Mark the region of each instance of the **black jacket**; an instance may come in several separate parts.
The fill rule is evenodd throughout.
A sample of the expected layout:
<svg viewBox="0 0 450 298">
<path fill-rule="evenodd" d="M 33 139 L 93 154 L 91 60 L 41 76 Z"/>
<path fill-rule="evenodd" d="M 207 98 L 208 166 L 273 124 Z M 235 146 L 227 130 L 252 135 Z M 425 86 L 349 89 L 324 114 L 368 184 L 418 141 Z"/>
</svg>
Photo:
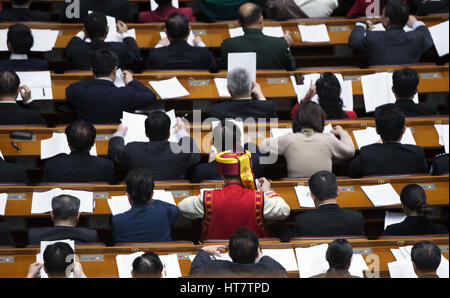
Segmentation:
<svg viewBox="0 0 450 298">
<path fill-rule="evenodd" d="M 189 145 L 190 150 L 187 152 L 173 153 L 171 146 L 177 146 L 177 144 L 166 141 L 134 142 L 125 145 L 123 137 L 114 137 L 110 139 L 108 153 L 110 158 L 117 164 L 124 167 L 129 170 L 140 168 L 148 169 L 156 180 L 168 180 L 185 179 L 188 168 L 192 167 L 200 161 L 201 153 L 194 153 L 192 148 L 196 148 L 195 152 L 200 152 L 192 138 L 186 137 L 181 139 L 178 144 L 184 143 Z"/>
<path fill-rule="evenodd" d="M 68 154 L 61 154 L 46 160 L 43 170 L 43 175 L 42 182 L 103 182 L 114 183 L 114 167 L 112 162 L 106 159 L 99 157 L 90 155 L 89 152 L 75 151 Z"/>
<path fill-rule="evenodd" d="M 73 1 L 69 1 L 72 3 L 64 4 L 63 8 L 61 11 L 61 18 L 62 22 L 83 22 L 85 16 L 87 16 L 89 11 L 100 12 L 104 13 L 106 15 L 114 17 L 118 20 L 121 20 L 125 22 L 133 22 L 129 15 L 129 0 L 80 0 L 80 18 L 68 18 L 65 12 L 68 6 L 72 5 Z"/>
<path fill-rule="evenodd" d="M 169 46 L 165 47 L 150 49 L 146 65 L 146 69 L 169 70 L 189 70 L 191 69 L 208 70 L 215 73 L 218 69 L 218 65 L 214 57 L 208 48 L 204 47 L 196 47 L 189 45 L 186 41 L 182 40 L 183 41 L 173 41 Z"/>
<path fill-rule="evenodd" d="M 38 59 L 28 59 L 24 60 L 0 60 L 0 69 L 4 70 L 17 71 L 45 71 L 49 68 L 48 64 L 46 60 Z"/>
<path fill-rule="evenodd" d="M 13 246 L 15 245 L 10 230 L 6 224 L 2 223 L 0 223 L 0 245 L 6 245 Z"/>
<path fill-rule="evenodd" d="M 283 266 L 269 256 L 262 256 L 258 263 L 250 264 L 240 264 L 228 261 L 220 260 L 212 260 L 209 254 L 203 250 L 200 250 L 196 255 L 191 265 L 189 276 L 194 277 L 209 277 L 207 278 L 216 277 L 260 277 L 287 277 L 287 273 Z"/>
<path fill-rule="evenodd" d="M 138 81 L 132 81 L 125 87 L 116 87 L 113 82 L 107 80 L 95 79 L 90 79 L 75 83 L 66 88 L 66 95 L 67 101 L 76 111 L 79 117 L 90 121 L 94 123 L 118 123 L 123 115 L 123 111 L 134 113 L 135 110 L 147 107 L 156 101 L 156 95 L 148 88 Z"/>
<path fill-rule="evenodd" d="M 96 230 L 92 230 L 85 228 L 70 227 L 62 226 L 56 226 L 52 227 L 34 228 L 29 229 L 28 234 L 28 244 L 38 244 L 42 241 L 50 241 L 68 239 L 76 241 L 74 242 L 91 243 L 95 243 L 99 242 L 98 236 Z"/>
<path fill-rule="evenodd" d="M 0 22 L 50 22 L 50 14 L 45 12 L 32 10 L 27 8 L 13 8 L 0 11 Z"/>
<path fill-rule="evenodd" d="M 240 100 L 236 99 L 234 100 L 221 102 L 212 106 L 210 112 L 212 117 L 220 119 L 218 120 L 223 120 L 226 118 L 240 118 L 244 120 L 248 118 L 256 119 L 261 118 L 269 119 L 272 118 L 277 118 L 275 102 L 271 101 L 244 99 L 246 100 Z"/>
<path fill-rule="evenodd" d="M 425 158 L 425 153 L 423 148 L 415 145 L 406 145 L 398 143 L 388 143 L 384 144 L 372 144 L 361 148 L 358 156 L 353 160 L 349 166 L 348 171 L 349 176 L 353 178 L 359 178 L 364 176 L 373 175 L 409 174 L 423 173 L 427 173 L 427 164 Z"/>
<path fill-rule="evenodd" d="M 12 125 L 41 124 L 45 123 L 38 106 L 35 102 L 33 102 L 27 105 L 14 103 L 0 103 L 0 125 Z"/>
<path fill-rule="evenodd" d="M 411 117 L 431 115 L 437 115 L 438 113 L 437 108 L 434 104 L 428 103 L 417 103 L 419 104 L 414 103 L 411 99 L 399 99 L 395 102 L 394 106 L 406 116 L 404 117 Z"/>
<path fill-rule="evenodd" d="M 394 235 L 403 236 L 416 235 L 439 234 L 445 234 L 449 232 L 446 227 L 442 225 L 436 224 L 432 222 L 425 216 L 408 216 L 403 222 L 387 226 L 383 234 L 384 235 Z"/>
<path fill-rule="evenodd" d="M 434 175 L 441 175 L 448 174 L 449 172 L 449 154 L 439 154 L 441 155 L 437 155 L 433 161 L 431 168 L 431 174 Z"/>
<path fill-rule="evenodd" d="M 71 40 L 65 49 L 65 54 L 72 69 L 81 70 L 89 70 L 91 66 L 91 58 L 93 53 L 101 49 L 108 49 L 114 52 L 119 57 L 119 66 L 123 69 L 129 68 L 140 61 L 141 55 L 135 39 L 131 37 L 127 37 L 123 39 L 123 42 L 105 42 L 101 40 L 95 40 L 88 43 L 76 36 L 71 39 Z"/>
<path fill-rule="evenodd" d="M 27 177 L 26 170 L 22 165 L 18 165 L 13 163 L 10 163 L 5 161 L 0 158 L 0 183 L 28 183 L 29 182 Z"/>
</svg>

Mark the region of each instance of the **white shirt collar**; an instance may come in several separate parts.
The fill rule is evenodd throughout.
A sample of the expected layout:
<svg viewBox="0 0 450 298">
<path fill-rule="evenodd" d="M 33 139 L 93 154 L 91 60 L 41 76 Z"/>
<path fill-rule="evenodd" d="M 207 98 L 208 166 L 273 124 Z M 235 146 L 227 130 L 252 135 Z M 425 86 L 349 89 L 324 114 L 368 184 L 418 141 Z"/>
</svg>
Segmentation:
<svg viewBox="0 0 450 298">
<path fill-rule="evenodd" d="M 27 60 L 28 58 L 27 54 L 11 54 L 10 59 L 11 60 Z"/>
<path fill-rule="evenodd" d="M 10 104 L 17 104 L 17 102 L 15 101 L 1 101 L 0 99 L 0 104 L 7 104 L 5 103 Z"/>
<path fill-rule="evenodd" d="M 106 77 L 98 77 L 94 79 L 100 80 L 104 80 L 108 81 L 113 82 L 110 78 Z"/>
<path fill-rule="evenodd" d="M 233 100 L 252 100 L 252 98 L 250 97 L 246 97 L 248 98 L 233 98 Z"/>
</svg>

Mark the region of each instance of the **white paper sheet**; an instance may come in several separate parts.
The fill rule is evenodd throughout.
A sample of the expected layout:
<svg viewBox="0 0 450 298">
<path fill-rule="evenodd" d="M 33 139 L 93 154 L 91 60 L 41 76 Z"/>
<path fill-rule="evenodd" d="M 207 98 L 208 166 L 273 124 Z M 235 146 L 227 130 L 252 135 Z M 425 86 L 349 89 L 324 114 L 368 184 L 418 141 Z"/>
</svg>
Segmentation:
<svg viewBox="0 0 450 298">
<path fill-rule="evenodd" d="M 293 249 L 292 248 L 290 249 L 263 249 L 262 252 L 263 256 L 268 256 L 272 258 L 282 265 L 285 269 L 287 271 L 297 271 L 298 267 L 295 254 Z"/>
<path fill-rule="evenodd" d="M 352 259 L 352 261 L 349 270 L 348 270 L 351 275 L 356 276 L 363 278 L 364 276 L 363 271 L 368 271 L 369 269 L 362 255 L 360 254 L 353 254 Z"/>
<path fill-rule="evenodd" d="M 154 190 L 153 199 L 163 201 L 165 202 L 176 206 L 176 204 L 173 196 L 172 193 L 164 190 Z"/>
<path fill-rule="evenodd" d="M 52 89 L 52 85 L 50 71 L 30 71 L 28 72 L 16 72 L 19 77 L 21 85 L 25 85 L 31 89 L 31 98 L 34 100 L 48 100 L 53 99 Z M 19 92 L 17 100 L 23 100 Z"/>
<path fill-rule="evenodd" d="M 366 129 L 358 130 L 353 130 L 352 132 L 355 138 L 355 140 L 359 149 L 363 148 L 362 147 L 376 143 L 381 140 L 381 137 L 377 134 L 376 129 L 375 127 L 367 127 Z M 416 145 L 416 143 L 411 130 L 409 127 L 407 127 L 403 136 L 400 142 L 403 144 L 407 144 Z"/>
<path fill-rule="evenodd" d="M 53 133 L 52 137 L 48 139 L 41 140 L 41 159 L 47 159 L 55 156 L 59 154 L 70 154 L 70 148 L 68 144 L 67 137 L 65 133 Z M 97 156 L 96 144 L 90 149 L 90 155 Z"/>
<path fill-rule="evenodd" d="M 159 6 L 154 0 L 150 0 L 150 3 L 151 11 L 155 11 L 158 7 Z M 172 6 L 178 8 L 179 8 L 179 0 L 172 0 Z"/>
<path fill-rule="evenodd" d="M 191 30 L 189 35 L 188 38 L 187 43 L 192 46 L 194 46 L 194 42 L 195 36 L 192 30 Z M 167 36 L 167 34 L 163 31 L 161 31 L 160 34 L 161 39 L 166 38 Z"/>
<path fill-rule="evenodd" d="M 444 22 L 431 27 L 429 27 L 429 30 L 435 46 L 437 52 L 440 57 L 441 57 L 449 53 L 449 22 L 448 20 Z"/>
<path fill-rule="evenodd" d="M 328 34 L 327 28 L 325 24 L 322 24 L 318 25 L 312 25 L 308 26 L 304 25 L 298 25 L 302 41 L 303 42 L 330 42 L 330 38 Z"/>
<path fill-rule="evenodd" d="M 325 273 L 329 269 L 329 265 L 326 260 L 326 252 L 329 244 L 322 244 L 316 246 L 305 248 L 296 247 L 295 250 L 299 271 L 300 278 L 308 278 L 320 274 Z"/>
<path fill-rule="evenodd" d="M 384 229 L 385 229 L 390 225 L 400 223 L 407 217 L 405 213 L 401 212 L 391 212 L 387 211 L 385 212 Z"/>
<path fill-rule="evenodd" d="M 126 195 L 124 196 L 111 196 L 111 198 L 107 200 L 107 202 L 113 216 L 123 213 L 131 209 L 131 204 L 130 204 L 127 196 Z"/>
<path fill-rule="evenodd" d="M 132 277 L 131 273 L 132 269 L 132 265 L 135 259 L 140 256 L 144 254 L 144 252 L 137 252 L 132 254 L 126 255 L 116 255 L 116 261 L 118 272 L 119 278 L 130 278 Z"/>
<path fill-rule="evenodd" d="M 449 154 L 449 125 L 447 124 L 436 124 L 434 125 L 439 137 L 439 144 L 444 146 L 445 153 Z"/>
<path fill-rule="evenodd" d="M 32 200 L 31 213 L 36 214 L 44 213 L 52 211 L 51 203 L 53 198 L 60 195 L 64 194 L 71 195 L 77 197 L 80 201 L 80 205 L 79 212 L 82 213 L 82 212 L 91 213 L 93 212 L 94 201 L 93 196 L 93 192 L 82 191 L 72 190 L 63 190 L 59 188 L 55 188 L 51 190 L 46 192 L 33 192 Z"/>
<path fill-rule="evenodd" d="M 123 74 L 122 70 L 119 67 L 116 72 L 116 78 L 114 82 L 114 84 L 115 86 L 121 88 L 119 87 L 124 87 L 126 86 L 124 81 L 123 80 L 122 76 Z"/>
<path fill-rule="evenodd" d="M 414 270 L 412 261 L 409 259 L 402 259 L 394 262 L 388 263 L 389 272 L 391 278 L 418 278 Z M 449 278 L 449 262 L 445 257 L 441 256 L 441 262 L 437 270 L 437 275 L 441 278 Z"/>
<path fill-rule="evenodd" d="M 0 159 L 5 160 L 3 155 L 0 149 Z"/>
<path fill-rule="evenodd" d="M 396 205 L 401 205 L 400 197 L 390 183 L 386 183 L 388 184 L 383 184 L 367 186 L 361 186 L 361 188 L 376 208 L 377 207 Z"/>
<path fill-rule="evenodd" d="M 314 202 L 311 196 L 309 187 L 307 186 L 296 186 L 294 187 L 297 197 L 300 207 L 305 208 L 314 208 L 315 206 Z"/>
<path fill-rule="evenodd" d="M 371 31 L 386 31 L 383 25 L 381 24 L 383 23 L 376 23 L 378 24 L 374 24 L 373 29 L 372 27 Z M 413 31 L 413 29 L 407 25 L 405 25 L 403 29 L 406 32 Z"/>
<path fill-rule="evenodd" d="M 30 29 L 33 36 L 33 41 L 34 39 L 33 45 L 30 52 L 44 52 L 51 51 L 55 45 L 59 32 L 58 30 L 40 29 Z M 8 51 L 7 42 L 7 35 L 8 29 L 2 29 L 0 32 L 0 51 Z"/>
<path fill-rule="evenodd" d="M 273 138 L 277 138 L 293 132 L 292 129 L 293 128 L 272 128 L 270 129 L 271 133 L 271 137 Z"/>
<path fill-rule="evenodd" d="M 252 81 L 256 82 L 256 73 L 257 57 L 255 52 L 249 52 L 245 53 L 229 53 L 228 56 L 228 73 L 232 72 L 234 69 L 239 68 L 245 69 L 248 73 Z"/>
<path fill-rule="evenodd" d="M 7 193 L 1 193 L 0 196 L 0 216 L 4 216 L 5 214 L 6 205 L 7 201 L 7 195 L 8 197 Z"/>
<path fill-rule="evenodd" d="M 176 77 L 167 80 L 155 81 L 150 81 L 149 83 L 150 85 L 155 91 L 163 100 L 183 97 L 188 96 L 190 94 L 183 86 Z"/>
<path fill-rule="evenodd" d="M 233 119 L 229 119 L 227 118 L 224 120 L 231 122 L 237 126 L 240 129 L 241 133 L 241 145 L 244 145 L 244 128 L 243 123 L 242 121 L 238 121 Z M 213 121 L 211 122 L 212 128 L 211 132 L 212 131 L 222 122 L 220 121 Z M 226 146 L 224 145 L 226 144 L 222 144 L 222 147 Z"/>
<path fill-rule="evenodd" d="M 177 254 L 171 254 L 167 255 L 158 255 L 163 265 L 162 278 L 177 278 L 182 276 L 177 256 Z M 144 254 L 144 252 L 139 252 L 128 255 L 116 255 L 116 262 L 118 270 L 119 276 L 121 278 L 131 278 L 132 265 L 134 260 L 138 257 Z"/>
<path fill-rule="evenodd" d="M 58 242 L 63 242 L 69 244 L 74 251 L 75 253 L 75 243 L 73 240 L 67 239 L 62 239 L 64 240 L 48 241 L 41 241 L 40 244 L 40 250 L 39 254 L 36 255 L 36 262 L 39 263 L 44 263 L 43 255 L 47 246 L 51 245 Z M 44 269 L 45 268 L 41 268 L 40 273 L 41 278 L 48 278 L 48 276 Z M 73 272 L 72 272 L 70 277 L 73 277 Z"/>
<path fill-rule="evenodd" d="M 264 35 L 274 37 L 282 37 L 285 35 L 281 26 L 276 26 L 274 27 L 264 27 L 262 31 Z M 243 27 L 239 27 L 235 28 L 229 29 L 230 38 L 241 36 L 245 35 L 244 34 L 244 30 L 241 28 Z"/>
<path fill-rule="evenodd" d="M 227 80 L 226 78 L 214 78 L 215 85 L 217 89 L 219 96 L 219 97 L 230 98 L 231 98 L 231 94 L 229 92 L 227 88 L 228 85 Z"/>
</svg>

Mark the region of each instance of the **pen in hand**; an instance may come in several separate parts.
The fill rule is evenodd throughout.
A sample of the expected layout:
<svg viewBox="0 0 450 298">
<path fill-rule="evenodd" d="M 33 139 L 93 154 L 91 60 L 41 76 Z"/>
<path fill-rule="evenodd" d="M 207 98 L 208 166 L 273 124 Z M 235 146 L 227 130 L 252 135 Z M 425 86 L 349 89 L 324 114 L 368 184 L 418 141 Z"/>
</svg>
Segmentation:
<svg viewBox="0 0 450 298">
<path fill-rule="evenodd" d="M 182 117 L 180 118 L 184 118 L 187 117 L 189 113 L 187 113 Z M 173 129 L 179 124 L 177 123 L 171 128 Z"/>
</svg>

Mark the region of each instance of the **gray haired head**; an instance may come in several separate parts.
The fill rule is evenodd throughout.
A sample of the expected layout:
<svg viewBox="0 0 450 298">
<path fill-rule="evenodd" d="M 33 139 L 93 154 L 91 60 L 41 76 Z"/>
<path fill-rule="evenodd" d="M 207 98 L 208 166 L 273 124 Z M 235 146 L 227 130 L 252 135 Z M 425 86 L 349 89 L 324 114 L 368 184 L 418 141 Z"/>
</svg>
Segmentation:
<svg viewBox="0 0 450 298">
<path fill-rule="evenodd" d="M 74 196 L 66 195 L 61 195 L 53 198 L 51 203 L 52 207 L 52 211 L 54 219 L 54 221 L 65 220 L 76 220 L 79 212 L 80 204 L 80 200 Z"/>
<path fill-rule="evenodd" d="M 232 94 L 232 95 L 241 96 L 249 94 L 251 91 L 251 87 L 252 81 L 249 74 L 245 69 L 241 68 L 237 68 L 228 73 L 227 80 L 228 85 Z"/>
</svg>

